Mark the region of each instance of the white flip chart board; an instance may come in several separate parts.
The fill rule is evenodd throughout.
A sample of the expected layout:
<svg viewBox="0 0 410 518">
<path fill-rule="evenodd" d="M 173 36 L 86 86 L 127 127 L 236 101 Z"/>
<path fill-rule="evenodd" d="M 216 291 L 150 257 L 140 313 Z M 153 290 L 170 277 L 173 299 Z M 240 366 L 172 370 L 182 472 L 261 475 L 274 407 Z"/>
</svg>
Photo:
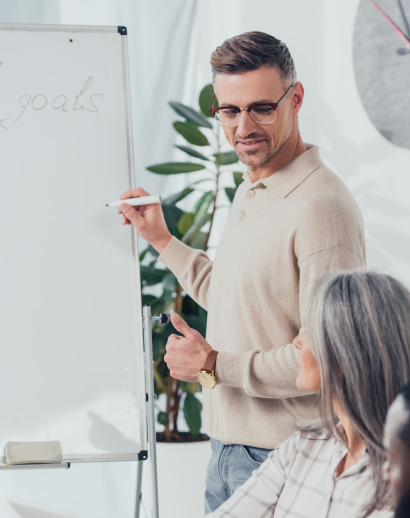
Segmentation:
<svg viewBox="0 0 410 518">
<path fill-rule="evenodd" d="M 140 285 L 137 243 L 134 231 L 122 226 L 116 211 L 104 206 L 133 185 L 133 174 L 126 29 L 114 27 L 91 27 L 0 25 L 0 411 L 0 459 L 6 441 L 61 441 L 64 461 L 137 460 L 146 452 L 146 413 Z"/>
</svg>

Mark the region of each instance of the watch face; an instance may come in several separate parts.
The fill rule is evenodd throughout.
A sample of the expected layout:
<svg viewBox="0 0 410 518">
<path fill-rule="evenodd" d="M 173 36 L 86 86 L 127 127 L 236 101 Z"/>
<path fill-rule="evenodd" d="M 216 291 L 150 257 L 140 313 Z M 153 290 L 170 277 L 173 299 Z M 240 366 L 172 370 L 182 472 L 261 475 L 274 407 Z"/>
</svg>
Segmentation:
<svg viewBox="0 0 410 518">
<path fill-rule="evenodd" d="M 197 376 L 198 381 L 203 387 L 208 388 L 213 388 L 216 384 L 215 378 L 214 377 L 211 373 L 204 371 L 200 371 Z"/>
<path fill-rule="evenodd" d="M 353 53 L 354 67 L 358 90 L 366 113 L 375 127 L 387 140 L 400 147 L 410 149 L 410 0 L 361 0 L 357 14 L 354 32 Z"/>
</svg>

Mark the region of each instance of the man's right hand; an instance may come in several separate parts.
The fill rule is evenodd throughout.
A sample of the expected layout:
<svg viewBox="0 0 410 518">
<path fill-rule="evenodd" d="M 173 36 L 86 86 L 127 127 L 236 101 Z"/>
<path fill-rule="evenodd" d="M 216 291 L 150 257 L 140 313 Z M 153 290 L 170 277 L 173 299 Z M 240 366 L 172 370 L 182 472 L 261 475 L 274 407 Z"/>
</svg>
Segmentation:
<svg viewBox="0 0 410 518">
<path fill-rule="evenodd" d="M 125 201 L 118 210 L 118 214 L 122 214 L 122 224 L 125 225 L 133 224 L 140 236 L 147 241 L 161 254 L 171 239 L 172 236 L 167 227 L 164 217 L 161 205 L 160 203 L 133 207 L 129 205 Z M 150 196 L 146 191 L 139 187 L 125 192 L 118 199 L 125 200 L 131 198 Z"/>
</svg>

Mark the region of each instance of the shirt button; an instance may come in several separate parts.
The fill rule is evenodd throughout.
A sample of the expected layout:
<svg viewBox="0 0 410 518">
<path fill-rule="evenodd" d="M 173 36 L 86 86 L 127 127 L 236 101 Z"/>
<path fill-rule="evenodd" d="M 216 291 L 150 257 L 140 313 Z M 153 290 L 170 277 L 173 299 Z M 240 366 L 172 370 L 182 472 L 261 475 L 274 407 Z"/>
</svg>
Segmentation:
<svg viewBox="0 0 410 518">
<path fill-rule="evenodd" d="M 251 197 L 251 198 L 255 196 L 255 192 L 252 188 L 250 191 L 249 189 L 248 195 L 249 193 L 249 197 Z"/>
<path fill-rule="evenodd" d="M 240 221 L 241 220 L 245 217 L 245 212 L 243 211 L 241 211 L 239 217 Z"/>
</svg>

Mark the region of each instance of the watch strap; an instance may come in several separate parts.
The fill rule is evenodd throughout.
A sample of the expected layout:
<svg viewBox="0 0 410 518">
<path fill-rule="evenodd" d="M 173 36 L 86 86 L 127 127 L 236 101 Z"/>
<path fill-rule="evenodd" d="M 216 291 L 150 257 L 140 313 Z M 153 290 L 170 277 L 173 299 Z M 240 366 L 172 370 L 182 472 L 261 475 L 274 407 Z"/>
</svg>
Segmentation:
<svg viewBox="0 0 410 518">
<path fill-rule="evenodd" d="M 208 355 L 204 364 L 201 370 L 211 371 L 215 371 L 215 366 L 216 360 L 218 353 L 218 351 L 212 350 Z"/>
</svg>

